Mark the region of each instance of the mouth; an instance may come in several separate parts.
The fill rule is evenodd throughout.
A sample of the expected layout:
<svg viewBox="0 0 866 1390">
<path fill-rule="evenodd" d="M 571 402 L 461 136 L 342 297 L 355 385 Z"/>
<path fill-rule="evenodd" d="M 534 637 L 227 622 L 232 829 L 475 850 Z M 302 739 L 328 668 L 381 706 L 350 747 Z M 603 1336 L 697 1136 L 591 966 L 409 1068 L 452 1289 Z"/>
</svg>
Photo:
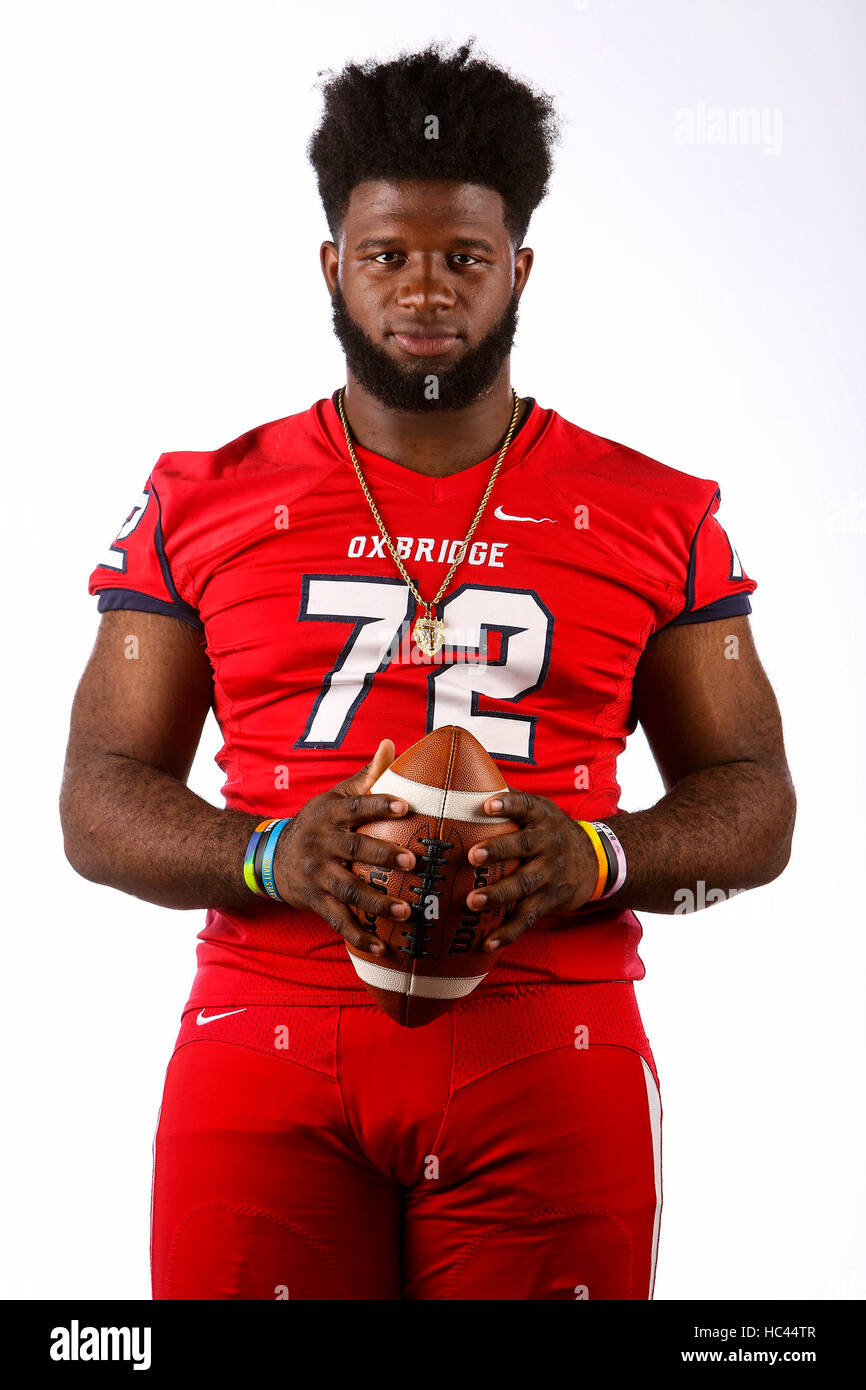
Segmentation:
<svg viewBox="0 0 866 1390">
<path fill-rule="evenodd" d="M 442 334 L 435 336 L 414 332 L 395 332 L 391 335 L 403 350 L 411 355 L 424 357 L 441 355 L 447 352 L 458 340 L 458 334 Z"/>
</svg>

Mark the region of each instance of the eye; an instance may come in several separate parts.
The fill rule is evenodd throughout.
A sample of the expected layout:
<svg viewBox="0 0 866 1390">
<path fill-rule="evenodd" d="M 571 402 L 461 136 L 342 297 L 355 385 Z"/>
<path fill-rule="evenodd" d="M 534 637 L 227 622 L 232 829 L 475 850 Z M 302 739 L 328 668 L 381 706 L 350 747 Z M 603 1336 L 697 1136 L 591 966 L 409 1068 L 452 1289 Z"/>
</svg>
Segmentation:
<svg viewBox="0 0 866 1390">
<path fill-rule="evenodd" d="M 459 261 L 462 265 L 475 264 L 481 264 L 482 262 L 480 258 L 472 256 L 468 253 L 456 253 L 450 258 L 454 261 Z"/>
<path fill-rule="evenodd" d="M 373 256 L 372 261 L 384 264 L 394 263 L 385 260 L 386 257 L 398 257 L 402 254 L 396 251 L 386 251 Z"/>
</svg>

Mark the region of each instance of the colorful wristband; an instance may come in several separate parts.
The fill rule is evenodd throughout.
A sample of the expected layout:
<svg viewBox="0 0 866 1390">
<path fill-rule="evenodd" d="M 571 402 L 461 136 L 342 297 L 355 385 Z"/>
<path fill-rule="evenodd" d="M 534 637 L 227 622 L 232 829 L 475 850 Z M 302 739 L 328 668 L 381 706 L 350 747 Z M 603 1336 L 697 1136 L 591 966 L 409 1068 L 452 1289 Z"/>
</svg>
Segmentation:
<svg viewBox="0 0 866 1390">
<path fill-rule="evenodd" d="M 267 894 L 277 901 L 283 901 L 276 888 L 273 877 L 273 861 L 277 842 L 282 832 L 289 823 L 289 818 L 285 818 L 276 822 L 272 829 L 268 832 L 264 832 L 266 839 L 261 861 L 261 880 Z"/>
<path fill-rule="evenodd" d="M 608 836 L 605 831 L 602 823 L 592 823 L 598 832 L 605 854 L 607 862 L 607 875 L 605 892 L 601 894 L 603 898 L 618 875 L 618 862 Z"/>
<path fill-rule="evenodd" d="M 611 874 L 612 880 L 601 896 L 607 898 L 621 889 L 626 880 L 627 874 L 627 864 L 625 852 L 619 840 L 609 825 L 602 822 L 593 822 L 594 827 L 602 837 L 605 844 L 612 851 L 616 864 L 616 874 Z"/>
<path fill-rule="evenodd" d="M 255 858 L 256 850 L 262 838 L 263 832 L 275 824 L 275 820 L 266 820 L 259 823 L 255 828 L 248 845 L 245 856 L 243 873 L 245 882 L 251 891 L 258 895 L 264 895 L 264 891 L 257 882 L 255 871 Z"/>
<path fill-rule="evenodd" d="M 255 828 L 248 845 L 245 856 L 243 872 L 244 880 L 252 892 L 260 896 L 268 896 L 278 901 L 283 901 L 276 888 L 273 877 L 273 859 L 279 837 L 291 818 L 275 819 L 261 821 Z"/>
<path fill-rule="evenodd" d="M 597 881 L 593 892 L 590 896 L 589 901 L 595 901 L 601 897 L 606 887 L 608 879 L 608 859 L 598 831 L 593 823 L 580 820 L 578 824 L 586 833 L 592 844 L 596 857 L 598 869 Z"/>
</svg>

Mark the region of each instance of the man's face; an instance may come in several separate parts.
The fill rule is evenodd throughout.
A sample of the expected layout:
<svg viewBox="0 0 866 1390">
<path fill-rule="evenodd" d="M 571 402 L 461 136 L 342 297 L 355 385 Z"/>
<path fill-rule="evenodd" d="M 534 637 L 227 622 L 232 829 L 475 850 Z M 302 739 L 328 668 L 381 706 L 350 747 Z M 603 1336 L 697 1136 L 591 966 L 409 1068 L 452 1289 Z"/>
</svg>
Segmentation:
<svg viewBox="0 0 866 1390">
<path fill-rule="evenodd" d="M 533 260 L 528 247 L 515 253 L 503 219 L 503 198 L 482 185 L 423 181 L 366 181 L 354 187 L 337 244 L 328 241 L 322 248 L 322 267 L 331 292 L 334 328 L 345 353 L 349 370 L 360 384 L 389 409 L 414 412 L 463 409 L 492 386 L 512 346 L 517 320 L 517 305 Z"/>
</svg>

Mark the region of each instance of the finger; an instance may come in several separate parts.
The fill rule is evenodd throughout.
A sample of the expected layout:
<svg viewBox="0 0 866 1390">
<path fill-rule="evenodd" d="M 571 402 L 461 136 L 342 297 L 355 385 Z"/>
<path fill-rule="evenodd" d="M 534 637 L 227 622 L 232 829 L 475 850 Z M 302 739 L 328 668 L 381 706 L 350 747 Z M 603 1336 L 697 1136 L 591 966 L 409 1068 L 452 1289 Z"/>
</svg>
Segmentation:
<svg viewBox="0 0 866 1390">
<path fill-rule="evenodd" d="M 395 756 L 395 745 L 391 739 L 382 739 L 379 744 L 375 754 L 369 762 L 355 774 L 338 784 L 338 789 L 349 794 L 366 793 L 378 778 L 393 761 Z"/>
<path fill-rule="evenodd" d="M 323 886 L 328 893 L 347 906 L 376 917 L 391 917 L 397 920 L 407 920 L 411 914 L 411 906 L 407 901 L 390 895 L 365 882 L 352 872 L 339 865 L 333 865 L 326 872 Z"/>
<path fill-rule="evenodd" d="M 319 893 L 312 901 L 313 910 L 320 916 L 355 949 L 377 955 L 384 955 L 387 947 L 377 936 L 364 930 L 350 911 L 340 902 L 327 893 Z"/>
<path fill-rule="evenodd" d="M 543 890 L 532 894 L 522 901 L 500 926 L 494 929 L 484 943 L 484 950 L 494 951 L 510 944 L 516 940 L 553 906 L 548 890 Z"/>
<path fill-rule="evenodd" d="M 536 817 L 543 813 L 544 799 L 536 797 L 524 791 L 510 790 L 495 794 L 485 800 L 483 809 L 490 814 L 504 816 L 519 821 Z"/>
<path fill-rule="evenodd" d="M 332 804 L 332 819 L 336 825 L 350 826 L 360 822 L 395 818 L 407 814 L 409 804 L 403 799 L 381 794 L 372 795 L 351 794 L 335 799 Z"/>
<path fill-rule="evenodd" d="M 361 862 L 390 869 L 399 868 L 406 870 L 415 867 L 416 859 L 414 853 L 397 843 L 347 830 L 333 836 L 333 850 L 335 857 L 340 857 L 351 862 Z"/>
<path fill-rule="evenodd" d="M 525 826 L 509 834 L 495 836 L 479 842 L 468 851 L 467 857 L 470 863 L 500 862 L 516 859 L 522 860 L 538 853 L 542 847 L 540 830 L 532 826 Z"/>
<path fill-rule="evenodd" d="M 505 906 L 527 897 L 541 888 L 547 882 L 547 868 L 543 859 L 537 858 L 521 864 L 518 868 L 495 883 L 478 890 L 472 890 L 467 896 L 466 901 L 469 908 L 474 911 Z"/>
</svg>

